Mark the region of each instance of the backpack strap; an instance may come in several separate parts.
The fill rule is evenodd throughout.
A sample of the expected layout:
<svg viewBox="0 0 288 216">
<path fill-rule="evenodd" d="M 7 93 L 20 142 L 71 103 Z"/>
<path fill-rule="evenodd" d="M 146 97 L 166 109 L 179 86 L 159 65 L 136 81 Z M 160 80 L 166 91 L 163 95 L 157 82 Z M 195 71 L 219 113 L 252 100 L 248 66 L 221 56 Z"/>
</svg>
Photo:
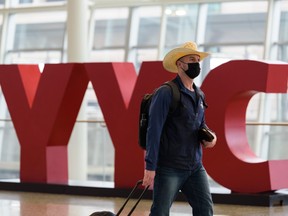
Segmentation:
<svg viewBox="0 0 288 216">
<path fill-rule="evenodd" d="M 195 89 L 197 97 L 199 98 L 200 97 L 202 99 L 204 107 L 207 108 L 208 108 L 208 105 L 205 100 L 205 94 L 204 93 L 200 88 L 196 87 L 196 86 L 193 82 L 193 88 Z"/>
<path fill-rule="evenodd" d="M 163 85 L 167 85 L 171 88 L 172 92 L 172 101 L 170 105 L 170 109 L 169 112 L 172 113 L 176 110 L 179 104 L 181 95 L 179 88 L 177 84 L 171 80 L 164 83 Z M 200 89 L 201 88 L 196 87 L 195 83 L 193 83 L 193 86 L 196 92 L 197 99 L 197 101 L 200 97 L 203 102 L 204 107 L 207 108 L 208 108 L 208 104 L 206 103 L 205 96 L 204 92 Z"/>
<path fill-rule="evenodd" d="M 180 101 L 180 98 L 181 94 L 178 86 L 175 82 L 171 81 L 168 81 L 164 83 L 164 85 L 168 85 L 171 88 L 172 92 L 172 101 L 170 105 L 170 109 L 169 112 L 172 113 L 176 110 Z"/>
</svg>

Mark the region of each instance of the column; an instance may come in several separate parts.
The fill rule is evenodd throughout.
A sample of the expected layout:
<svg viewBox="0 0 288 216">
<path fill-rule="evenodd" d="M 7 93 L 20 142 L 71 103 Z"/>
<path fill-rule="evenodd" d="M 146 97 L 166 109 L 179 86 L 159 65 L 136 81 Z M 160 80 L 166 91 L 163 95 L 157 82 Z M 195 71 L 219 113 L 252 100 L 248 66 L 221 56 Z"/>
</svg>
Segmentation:
<svg viewBox="0 0 288 216">
<path fill-rule="evenodd" d="M 67 36 L 68 34 L 67 48 L 68 62 L 83 62 L 87 61 L 88 43 L 88 21 L 87 16 L 89 12 L 88 7 L 88 0 L 68 0 L 67 3 Z M 68 147 L 69 180 L 86 180 L 87 176 L 87 123 L 76 123 L 73 130 Z M 81 108 L 78 115 L 77 120 L 86 120 L 86 114 L 85 110 L 86 106 L 86 101 L 84 96 Z"/>
</svg>

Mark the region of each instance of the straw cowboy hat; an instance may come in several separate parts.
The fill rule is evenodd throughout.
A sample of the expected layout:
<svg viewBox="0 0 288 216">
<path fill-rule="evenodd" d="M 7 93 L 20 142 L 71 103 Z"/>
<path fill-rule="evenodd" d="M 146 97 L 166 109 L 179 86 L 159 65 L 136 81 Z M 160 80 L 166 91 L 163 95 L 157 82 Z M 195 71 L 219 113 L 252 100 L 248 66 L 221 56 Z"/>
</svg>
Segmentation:
<svg viewBox="0 0 288 216">
<path fill-rule="evenodd" d="M 197 51 L 197 47 L 196 43 L 192 42 L 187 42 L 181 46 L 171 50 L 171 51 L 167 53 L 163 60 L 163 64 L 164 68 L 170 72 L 177 73 L 178 71 L 176 63 L 177 60 L 184 56 L 194 54 L 198 55 L 200 57 L 200 61 L 202 60 L 209 55 L 209 53 Z"/>
</svg>

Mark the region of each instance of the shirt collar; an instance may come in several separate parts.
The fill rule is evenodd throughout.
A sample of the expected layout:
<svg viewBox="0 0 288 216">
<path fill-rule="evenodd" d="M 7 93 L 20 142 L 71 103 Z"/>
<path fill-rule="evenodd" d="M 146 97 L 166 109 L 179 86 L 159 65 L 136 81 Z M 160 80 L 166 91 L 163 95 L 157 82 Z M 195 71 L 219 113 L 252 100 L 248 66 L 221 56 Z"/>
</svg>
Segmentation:
<svg viewBox="0 0 288 216">
<path fill-rule="evenodd" d="M 175 79 L 176 82 L 180 88 L 180 90 L 185 91 L 186 88 L 183 83 L 179 75 L 177 75 Z M 197 91 L 198 93 L 198 87 L 194 84 L 196 83 L 193 83 L 193 87 L 196 93 Z"/>
</svg>

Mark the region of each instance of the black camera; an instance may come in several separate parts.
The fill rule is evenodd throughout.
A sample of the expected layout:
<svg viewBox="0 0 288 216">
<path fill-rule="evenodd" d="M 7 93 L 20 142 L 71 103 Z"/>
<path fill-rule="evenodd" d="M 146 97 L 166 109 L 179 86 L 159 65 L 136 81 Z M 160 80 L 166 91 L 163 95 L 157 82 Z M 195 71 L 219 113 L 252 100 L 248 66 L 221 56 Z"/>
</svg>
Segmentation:
<svg viewBox="0 0 288 216">
<path fill-rule="evenodd" d="M 212 132 L 209 128 L 203 127 L 204 128 L 200 128 L 198 132 L 198 136 L 200 141 L 204 140 L 209 142 L 213 141 L 214 137 L 212 133 L 210 132 Z"/>
</svg>

